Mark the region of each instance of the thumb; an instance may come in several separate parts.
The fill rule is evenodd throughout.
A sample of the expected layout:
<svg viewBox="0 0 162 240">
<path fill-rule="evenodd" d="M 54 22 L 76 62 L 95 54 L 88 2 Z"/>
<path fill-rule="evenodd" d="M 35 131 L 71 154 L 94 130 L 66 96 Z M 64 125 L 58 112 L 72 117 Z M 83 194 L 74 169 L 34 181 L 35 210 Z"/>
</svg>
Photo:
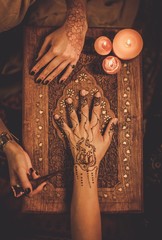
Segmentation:
<svg viewBox="0 0 162 240">
<path fill-rule="evenodd" d="M 20 168 L 22 169 L 18 171 L 17 174 L 18 177 L 21 185 L 24 190 L 24 193 L 28 195 L 29 194 L 32 192 L 32 187 L 27 175 L 26 170 L 24 168 Z"/>
<path fill-rule="evenodd" d="M 38 55 L 36 59 L 37 62 L 47 51 L 50 44 L 50 39 L 46 37 L 38 53 Z"/>
</svg>

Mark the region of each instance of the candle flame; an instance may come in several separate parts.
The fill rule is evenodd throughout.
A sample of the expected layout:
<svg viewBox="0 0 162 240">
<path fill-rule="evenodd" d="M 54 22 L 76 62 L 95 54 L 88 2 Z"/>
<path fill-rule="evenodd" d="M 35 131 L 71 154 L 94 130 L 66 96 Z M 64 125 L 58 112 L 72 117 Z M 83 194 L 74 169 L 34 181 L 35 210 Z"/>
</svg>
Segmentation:
<svg viewBox="0 0 162 240">
<path fill-rule="evenodd" d="M 109 63 L 109 67 L 113 67 L 114 63 L 114 58 L 113 58 L 111 59 L 110 59 Z"/>
<path fill-rule="evenodd" d="M 131 45 L 131 40 L 129 38 L 126 42 L 127 47 L 130 47 Z"/>
<path fill-rule="evenodd" d="M 107 41 L 103 41 L 102 45 L 103 49 L 106 49 L 107 45 Z"/>
</svg>

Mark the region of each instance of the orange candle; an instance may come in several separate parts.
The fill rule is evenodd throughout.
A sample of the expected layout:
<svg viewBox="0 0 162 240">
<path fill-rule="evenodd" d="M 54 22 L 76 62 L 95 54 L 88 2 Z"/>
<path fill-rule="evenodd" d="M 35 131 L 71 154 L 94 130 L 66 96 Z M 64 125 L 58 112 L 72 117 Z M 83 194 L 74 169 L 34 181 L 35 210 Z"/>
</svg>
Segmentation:
<svg viewBox="0 0 162 240">
<path fill-rule="evenodd" d="M 109 74 L 116 74 L 121 68 L 121 62 L 117 57 L 111 56 L 109 56 L 105 58 L 102 63 L 102 66 L 105 72 Z"/>
<path fill-rule="evenodd" d="M 95 41 L 94 46 L 96 52 L 101 55 L 106 55 L 110 53 L 112 49 L 112 43 L 110 39 L 108 37 L 104 36 L 102 36 L 98 37 Z"/>
<path fill-rule="evenodd" d="M 113 42 L 113 50 L 116 56 L 118 56 L 120 59 L 127 60 L 134 58 L 138 55 L 139 55 L 143 47 L 143 40 L 141 36 L 136 30 L 130 29 L 122 29 L 124 30 L 120 30 L 115 36 Z"/>
</svg>

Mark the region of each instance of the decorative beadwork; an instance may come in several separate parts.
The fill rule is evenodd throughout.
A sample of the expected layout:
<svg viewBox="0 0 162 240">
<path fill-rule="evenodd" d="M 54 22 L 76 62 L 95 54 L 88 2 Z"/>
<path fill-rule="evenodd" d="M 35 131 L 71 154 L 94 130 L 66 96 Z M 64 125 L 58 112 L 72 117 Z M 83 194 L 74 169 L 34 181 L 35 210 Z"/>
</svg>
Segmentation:
<svg viewBox="0 0 162 240">
<path fill-rule="evenodd" d="M 129 81 L 128 80 L 127 76 L 126 78 L 125 76 L 123 80 L 125 81 L 123 82 L 125 82 Z"/>
<path fill-rule="evenodd" d="M 67 89 L 67 96 L 69 97 L 73 97 L 74 95 L 74 90 L 72 89 Z"/>
<path fill-rule="evenodd" d="M 79 81 L 86 81 L 87 77 L 88 76 L 84 73 L 81 73 L 79 76 Z"/>
<path fill-rule="evenodd" d="M 103 194 L 104 198 L 107 198 L 109 196 L 105 193 Z"/>
</svg>

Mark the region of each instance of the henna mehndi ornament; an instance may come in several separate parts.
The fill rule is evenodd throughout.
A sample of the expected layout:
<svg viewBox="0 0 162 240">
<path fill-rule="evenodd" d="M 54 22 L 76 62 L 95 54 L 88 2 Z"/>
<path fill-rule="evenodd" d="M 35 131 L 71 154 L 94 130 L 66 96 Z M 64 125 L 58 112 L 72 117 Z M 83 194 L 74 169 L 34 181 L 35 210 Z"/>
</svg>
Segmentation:
<svg viewBox="0 0 162 240">
<path fill-rule="evenodd" d="M 92 101 L 93 97 L 95 102 L 95 98 L 94 98 L 95 94 L 99 91 L 101 94 L 101 96 L 97 101 L 99 100 L 100 101 L 101 109 L 101 115 L 100 124 L 101 132 L 102 132 L 106 125 L 110 120 L 110 119 L 115 117 L 115 115 L 111 108 L 107 98 L 103 95 L 103 91 L 99 85 L 97 83 L 94 77 L 90 75 L 84 68 L 80 70 L 76 76 L 75 80 L 69 83 L 64 89 L 63 94 L 60 98 L 57 103 L 57 106 L 53 113 L 54 116 L 60 116 L 60 119 L 64 119 L 66 123 L 70 120 L 66 118 L 68 117 L 66 111 L 67 100 L 72 100 L 73 105 L 73 109 L 74 108 L 78 110 L 79 108 L 79 104 L 82 104 L 82 107 L 85 103 L 88 104 Z M 63 132 L 60 132 L 59 124 L 57 124 L 57 121 L 52 120 L 53 125 L 56 130 L 58 135 L 62 140 L 65 145 L 65 141 Z M 80 96 L 80 93 L 83 88 L 86 96 Z M 86 90 L 85 87 L 85 81 L 87 82 L 86 86 Z M 80 101 L 77 100 L 80 98 Z M 98 104 L 97 102 L 95 103 Z"/>
</svg>

